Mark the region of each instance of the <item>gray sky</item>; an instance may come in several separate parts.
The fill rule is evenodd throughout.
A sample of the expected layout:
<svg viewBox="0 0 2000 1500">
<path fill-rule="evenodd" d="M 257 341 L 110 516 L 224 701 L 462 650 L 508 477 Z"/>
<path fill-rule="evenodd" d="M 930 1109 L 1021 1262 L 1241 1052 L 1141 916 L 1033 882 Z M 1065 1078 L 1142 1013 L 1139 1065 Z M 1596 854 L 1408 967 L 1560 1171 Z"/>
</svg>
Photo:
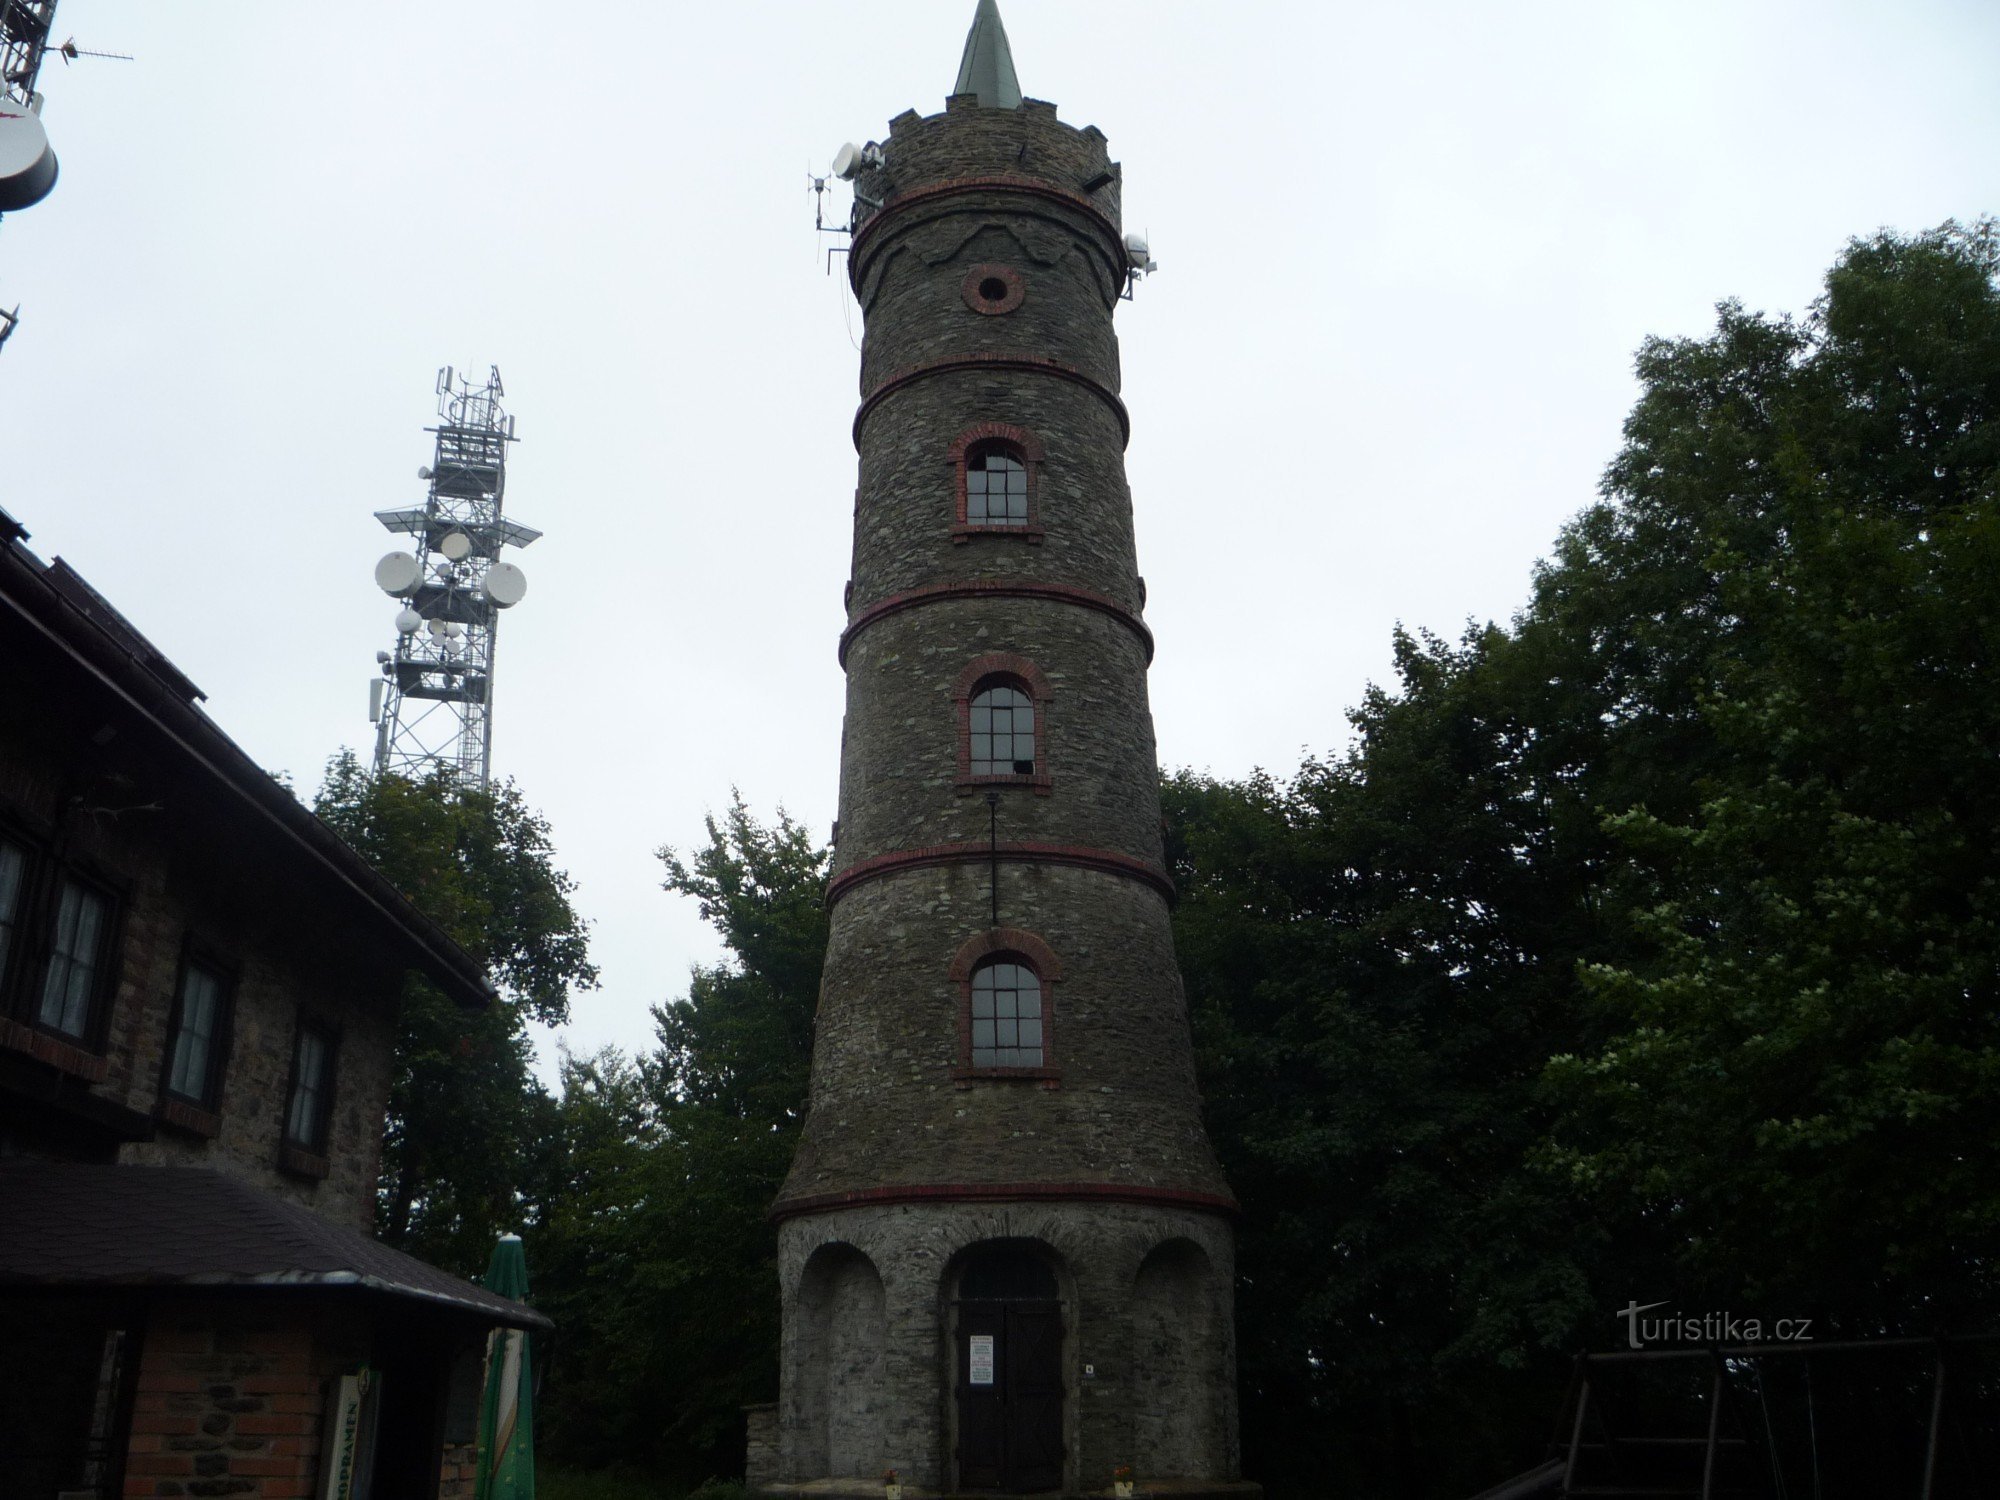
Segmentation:
<svg viewBox="0 0 2000 1500">
<path fill-rule="evenodd" d="M 336 747 L 367 748 L 366 685 L 397 608 L 369 580 L 393 540 L 370 512 L 421 502 L 437 367 L 501 368 L 518 425 L 507 512 L 547 536 L 519 557 L 531 588 L 500 634 L 494 763 L 549 815 L 606 977 L 567 1033 L 574 1048 L 649 1041 L 648 1010 L 717 949 L 689 903 L 658 891 L 657 845 L 693 846 L 734 783 L 764 813 L 781 802 L 823 837 L 833 816 L 843 684 L 834 656 L 849 549 L 859 317 L 813 233 L 806 175 L 907 107 L 934 113 L 953 79 L 973 0 L 707 5 L 61 0 L 56 35 L 138 59 L 45 66 L 46 124 L 63 166 L 56 192 L 0 226 L 0 307 L 22 303 L 22 327 L 0 356 L 0 496 L 42 555 L 65 555 L 208 692 L 212 715 L 259 760 L 310 790 Z M 1562 521 L 1591 500 L 1635 391 L 1630 358 L 1644 336 L 1702 333 L 1719 298 L 1802 312 L 1848 236 L 2000 209 L 2000 7 L 1987 0 L 1318 4 L 1001 0 L 1024 90 L 1105 131 L 1125 168 L 1128 227 L 1149 231 L 1161 271 L 1120 314 L 1140 552 L 1159 649 L 1151 684 L 1162 759 L 1235 776 L 1345 743 L 1344 709 L 1388 670 L 1390 629 L 1508 617 Z"/>
</svg>

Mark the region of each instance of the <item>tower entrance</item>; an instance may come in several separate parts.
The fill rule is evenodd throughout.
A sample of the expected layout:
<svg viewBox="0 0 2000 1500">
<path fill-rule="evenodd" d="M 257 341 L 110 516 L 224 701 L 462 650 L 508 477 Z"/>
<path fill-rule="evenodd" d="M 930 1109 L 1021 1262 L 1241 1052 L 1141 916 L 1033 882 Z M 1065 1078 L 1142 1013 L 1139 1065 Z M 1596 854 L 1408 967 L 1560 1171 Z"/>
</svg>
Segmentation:
<svg viewBox="0 0 2000 1500">
<path fill-rule="evenodd" d="M 1054 1271 L 1027 1246 L 998 1242 L 973 1249 L 960 1271 L 955 1302 L 955 1391 L 959 1488 L 1017 1494 L 1061 1488 L 1064 1456 L 1063 1310 Z"/>
</svg>

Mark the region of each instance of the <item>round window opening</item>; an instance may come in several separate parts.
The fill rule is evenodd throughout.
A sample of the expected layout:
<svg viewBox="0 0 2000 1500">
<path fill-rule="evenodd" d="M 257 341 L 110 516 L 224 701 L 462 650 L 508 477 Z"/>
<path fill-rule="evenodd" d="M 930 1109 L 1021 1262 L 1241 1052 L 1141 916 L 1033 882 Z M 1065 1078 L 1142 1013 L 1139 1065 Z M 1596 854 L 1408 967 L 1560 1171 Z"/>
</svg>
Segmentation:
<svg viewBox="0 0 2000 1500">
<path fill-rule="evenodd" d="M 987 315 L 1008 314 L 1021 305 L 1025 297 L 1025 286 L 1021 274 L 1012 267 L 1002 264 L 983 264 L 971 267 L 962 282 L 961 294 L 966 304 L 976 312 Z"/>
</svg>

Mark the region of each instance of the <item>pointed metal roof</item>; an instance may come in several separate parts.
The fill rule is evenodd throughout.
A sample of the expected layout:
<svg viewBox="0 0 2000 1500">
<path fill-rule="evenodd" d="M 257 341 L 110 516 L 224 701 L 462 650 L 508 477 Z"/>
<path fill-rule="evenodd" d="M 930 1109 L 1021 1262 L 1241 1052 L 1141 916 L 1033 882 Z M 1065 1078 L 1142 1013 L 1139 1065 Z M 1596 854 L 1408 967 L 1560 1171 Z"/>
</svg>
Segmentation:
<svg viewBox="0 0 2000 1500">
<path fill-rule="evenodd" d="M 1021 105 L 1022 97 L 1006 33 L 995 0 L 980 0 L 965 46 L 954 95 L 976 94 L 981 107 L 1015 109 Z"/>
</svg>

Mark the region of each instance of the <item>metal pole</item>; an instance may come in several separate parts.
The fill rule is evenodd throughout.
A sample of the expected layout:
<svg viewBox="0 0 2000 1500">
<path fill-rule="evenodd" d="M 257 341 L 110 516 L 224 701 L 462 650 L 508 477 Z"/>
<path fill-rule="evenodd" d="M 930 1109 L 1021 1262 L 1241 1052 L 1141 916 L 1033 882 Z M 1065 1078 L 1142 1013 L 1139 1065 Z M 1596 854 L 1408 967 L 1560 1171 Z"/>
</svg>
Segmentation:
<svg viewBox="0 0 2000 1500">
<path fill-rule="evenodd" d="M 1936 1473 L 1946 1389 L 1945 1349 L 1940 1344 L 1937 1357 L 1933 1404 L 1930 1418 L 1921 1495 L 1921 1500 L 1932 1500 Z"/>
<path fill-rule="evenodd" d="M 1814 1500 L 1824 1500 L 1822 1485 L 1817 1433 L 1816 1401 L 1812 1377 L 1812 1359 L 1808 1352 L 1803 1358 L 1806 1386 L 1810 1452 L 1812 1467 Z"/>
<path fill-rule="evenodd" d="M 498 610 L 488 601 L 486 606 L 491 615 L 486 625 L 485 677 L 482 734 L 482 757 L 479 783 L 481 790 L 487 790 L 490 784 L 494 687 L 497 656 L 497 626 Z"/>
<path fill-rule="evenodd" d="M 1701 1500 L 1713 1500 L 1725 1366 L 1717 1356 L 1711 1391 L 1711 1405 L 1705 1453 Z"/>
<path fill-rule="evenodd" d="M 1586 1371 L 1579 1385 L 1576 1413 L 1572 1428 L 1568 1455 L 1563 1476 L 1563 1493 L 1567 1495 L 1574 1492 L 1578 1474 L 1582 1437 L 1591 1388 L 1589 1378 Z"/>
<path fill-rule="evenodd" d="M 989 809 L 989 851 L 990 867 L 989 882 L 991 897 L 991 924 L 996 928 L 1000 925 L 998 889 L 997 816 L 997 811 L 1000 801 L 1000 794 L 996 789 L 985 794 Z"/>
</svg>

